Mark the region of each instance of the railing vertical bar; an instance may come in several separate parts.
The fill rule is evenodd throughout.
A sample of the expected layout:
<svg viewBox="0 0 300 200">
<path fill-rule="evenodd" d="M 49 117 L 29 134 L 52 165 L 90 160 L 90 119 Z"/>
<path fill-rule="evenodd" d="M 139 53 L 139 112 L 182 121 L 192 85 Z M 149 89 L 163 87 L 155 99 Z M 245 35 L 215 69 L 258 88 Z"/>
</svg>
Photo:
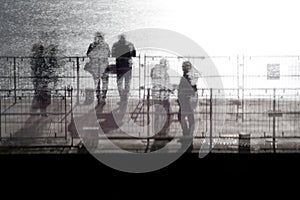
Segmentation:
<svg viewBox="0 0 300 200">
<path fill-rule="evenodd" d="M 275 144 L 276 140 L 276 118 L 277 117 L 273 116 L 273 143 L 272 141 L 273 148 L 273 152 L 276 153 L 276 142 Z M 273 111 L 275 114 L 276 108 L 276 89 L 273 89 Z"/>
<path fill-rule="evenodd" d="M 80 68 L 79 57 L 76 57 L 76 65 L 77 79 L 77 90 L 76 99 L 76 103 L 79 104 L 80 87 Z"/>
<path fill-rule="evenodd" d="M 0 93 L 0 141 L 2 141 L 2 96 Z"/>
<path fill-rule="evenodd" d="M 65 114 L 64 118 L 66 119 L 64 119 L 65 123 L 64 126 L 65 124 L 65 140 L 67 140 L 67 131 L 68 133 L 67 126 L 67 89 L 65 89 L 64 94 L 65 97 L 64 102 L 64 109 L 65 111 L 64 116 Z"/>
<path fill-rule="evenodd" d="M 16 74 L 16 57 L 14 57 L 13 60 L 13 69 L 14 83 L 14 98 L 15 104 L 17 101 L 17 81 L 16 77 L 17 79 Z"/>
<path fill-rule="evenodd" d="M 212 123 L 213 118 L 212 113 L 213 115 L 213 104 L 212 106 L 213 102 L 213 91 L 211 87 L 210 92 L 210 146 L 209 144 L 210 148 L 208 149 L 212 150 L 213 136 L 213 121 Z"/>
</svg>

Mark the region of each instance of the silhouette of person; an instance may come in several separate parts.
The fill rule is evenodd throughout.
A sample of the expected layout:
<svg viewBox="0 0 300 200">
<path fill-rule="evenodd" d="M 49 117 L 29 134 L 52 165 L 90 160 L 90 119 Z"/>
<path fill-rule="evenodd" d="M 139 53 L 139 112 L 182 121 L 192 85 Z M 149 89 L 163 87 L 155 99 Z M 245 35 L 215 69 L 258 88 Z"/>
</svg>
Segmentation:
<svg viewBox="0 0 300 200">
<path fill-rule="evenodd" d="M 90 44 L 87 53 L 88 58 L 89 56 L 90 62 L 85 66 L 85 70 L 86 70 L 92 74 L 94 82 L 94 87 L 96 90 L 96 94 L 98 102 L 98 103 L 103 102 L 105 102 L 106 97 L 108 88 L 109 77 L 108 72 L 108 67 L 109 63 L 108 58 L 110 55 L 110 50 L 109 46 L 104 40 L 104 34 L 101 32 L 95 32 L 94 42 Z M 101 82 L 102 80 L 102 90 L 100 90 L 100 88 Z M 94 97 L 93 95 L 92 100 Z"/>
<path fill-rule="evenodd" d="M 47 106 L 51 104 L 51 92 L 48 86 L 51 81 L 50 75 L 49 72 L 49 67 L 44 56 L 45 50 L 44 46 L 40 43 L 38 43 L 33 45 L 32 50 L 31 68 L 32 70 L 32 80 L 35 92 L 32 104 L 32 112 L 34 112 L 38 109 L 40 109 L 40 113 L 43 117 L 47 117 L 48 116 L 46 112 L 46 110 Z"/>
<path fill-rule="evenodd" d="M 54 88 L 57 88 L 58 82 L 58 77 L 57 70 L 59 67 L 58 56 L 57 58 L 58 50 L 58 45 L 51 44 L 47 47 L 45 47 L 44 58 L 45 56 L 46 64 L 48 66 L 46 66 L 49 77 L 53 83 L 54 84 Z"/>
<path fill-rule="evenodd" d="M 199 76 L 199 74 L 194 70 L 192 65 L 190 61 L 185 61 L 182 65 L 183 75 L 180 80 L 180 82 L 178 88 L 178 98 L 179 108 L 178 119 L 181 125 L 183 133 L 183 137 L 180 141 L 182 142 L 187 140 L 191 142 L 192 142 L 193 135 L 195 127 L 194 110 L 196 106 L 197 98 L 197 84 Z M 193 148 L 193 144 L 191 144 L 188 150 L 190 152 Z"/>
<path fill-rule="evenodd" d="M 154 104 L 154 131 L 156 139 L 155 139 L 150 151 L 154 151 L 166 145 L 166 141 L 161 138 L 167 136 L 168 130 L 170 123 L 170 104 L 169 99 L 171 90 L 170 89 L 170 80 L 168 72 L 168 61 L 164 58 L 160 60 L 160 63 L 154 66 L 151 71 L 152 87 L 152 97 Z"/>
<path fill-rule="evenodd" d="M 136 57 L 136 51 L 134 45 L 130 42 L 126 40 L 126 36 L 124 34 L 120 34 L 122 35 L 119 35 L 119 40 L 115 43 L 113 44 L 112 51 L 112 57 L 116 57 L 116 65 L 117 81 L 118 89 L 120 97 L 120 103 L 126 103 L 128 99 L 128 95 L 130 90 L 130 85 L 132 77 L 132 57 Z M 123 83 L 123 82 L 125 82 L 125 87 Z"/>
</svg>

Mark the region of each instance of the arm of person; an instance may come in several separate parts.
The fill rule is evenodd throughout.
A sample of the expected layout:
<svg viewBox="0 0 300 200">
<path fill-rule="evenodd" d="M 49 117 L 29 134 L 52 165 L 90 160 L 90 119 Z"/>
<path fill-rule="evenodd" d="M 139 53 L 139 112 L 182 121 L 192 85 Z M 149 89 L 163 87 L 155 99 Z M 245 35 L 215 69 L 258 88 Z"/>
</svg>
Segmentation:
<svg viewBox="0 0 300 200">
<path fill-rule="evenodd" d="M 107 43 L 107 55 L 108 53 L 107 57 L 110 57 L 111 53 L 109 45 Z"/>
<path fill-rule="evenodd" d="M 132 57 L 136 57 L 136 50 L 133 44 L 131 43 L 129 44 L 130 52 L 130 53 Z"/>
<path fill-rule="evenodd" d="M 116 44 L 113 44 L 111 52 L 111 56 L 113 57 L 117 57 L 117 56 L 116 53 L 117 55 L 116 50 Z"/>
<path fill-rule="evenodd" d="M 92 44 L 90 44 L 87 52 L 86 55 L 89 56 L 90 52 L 94 49 L 94 45 Z"/>
<path fill-rule="evenodd" d="M 151 69 L 150 77 L 153 79 L 154 73 L 154 68 Z"/>
</svg>

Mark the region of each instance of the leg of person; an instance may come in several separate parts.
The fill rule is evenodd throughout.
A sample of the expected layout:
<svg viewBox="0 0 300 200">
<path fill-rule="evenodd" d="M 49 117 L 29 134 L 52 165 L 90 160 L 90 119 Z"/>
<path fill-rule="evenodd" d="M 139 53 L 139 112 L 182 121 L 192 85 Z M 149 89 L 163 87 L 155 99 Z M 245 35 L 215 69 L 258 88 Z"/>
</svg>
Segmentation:
<svg viewBox="0 0 300 200">
<path fill-rule="evenodd" d="M 155 138 L 150 150 L 152 152 L 160 149 L 167 145 L 168 141 L 167 142 L 164 138 L 165 134 L 162 129 L 163 129 L 163 124 L 162 124 L 164 120 L 163 111 L 164 108 L 161 101 L 160 100 L 156 100 L 154 103 L 155 112 L 154 115 L 154 128 Z"/>
<path fill-rule="evenodd" d="M 155 133 L 158 137 L 158 134 L 161 130 L 160 116 L 161 114 L 161 106 L 156 103 L 154 106 L 155 113 L 154 114 L 154 135 Z"/>
<path fill-rule="evenodd" d="M 109 76 L 107 72 L 104 72 L 102 76 L 102 98 L 105 99 L 106 99 L 108 88 L 109 80 Z"/>
<path fill-rule="evenodd" d="M 194 96 L 191 99 L 191 103 L 190 114 L 188 118 L 189 123 L 190 135 L 193 136 L 195 128 L 195 121 L 194 117 L 195 111 L 198 105 L 198 93 L 196 92 Z"/>
<path fill-rule="evenodd" d="M 193 137 L 195 126 L 194 111 L 193 107 L 192 102 L 188 105 L 190 105 L 190 109 L 188 111 L 187 115 L 188 125 L 188 129 L 187 138 L 189 141 L 190 145 L 188 149 L 187 148 L 187 152 L 192 152 L 193 148 L 194 148 L 193 145 Z"/>
<path fill-rule="evenodd" d="M 43 117 L 47 117 L 46 106 L 47 108 L 46 104 L 45 93 L 44 91 L 40 91 L 39 98 L 39 103 L 40 115 Z"/>
<path fill-rule="evenodd" d="M 194 133 L 195 126 L 194 113 L 190 113 L 192 114 L 188 114 L 188 121 L 189 125 L 188 129 L 189 131 L 188 132 L 188 136 L 191 136 L 192 137 Z"/>
<path fill-rule="evenodd" d="M 96 90 L 96 94 L 97 96 L 97 92 L 98 80 L 95 75 L 93 75 L 93 79 L 94 83 L 93 87 L 91 87 L 85 88 L 85 101 L 84 103 L 88 105 L 92 104 L 94 101 L 95 92 Z"/>
<path fill-rule="evenodd" d="M 190 108 L 191 104 L 184 104 L 184 105 L 181 109 L 181 106 L 179 112 L 179 117 L 180 121 L 183 131 L 183 138 L 179 141 L 183 144 L 181 145 L 189 145 L 187 151 L 187 152 L 191 152 L 193 148 L 192 142 L 192 138 L 190 136 L 190 130 L 189 125 L 187 121 L 188 121 L 192 123 L 194 122 L 190 119 L 189 120 Z"/>
<path fill-rule="evenodd" d="M 125 76 L 125 97 L 127 101 L 127 99 L 130 91 L 130 87 L 132 76 L 132 70 L 130 69 L 126 71 Z"/>
<path fill-rule="evenodd" d="M 101 85 L 101 78 L 100 77 L 96 79 L 96 95 L 98 102 L 99 102 L 101 95 L 101 89 L 100 91 Z"/>
<path fill-rule="evenodd" d="M 169 129 L 171 116 L 170 115 L 170 105 L 169 100 L 164 100 L 163 103 L 164 108 L 166 112 L 165 119 L 166 117 L 164 125 L 162 129 L 163 134 L 166 136 L 168 135 L 168 131 Z"/>
<path fill-rule="evenodd" d="M 40 113 L 42 117 L 48 117 L 47 113 L 46 106 L 45 107 L 44 105 L 40 107 Z"/>
<path fill-rule="evenodd" d="M 120 98 L 121 103 L 122 102 L 124 101 L 124 97 L 122 96 L 124 96 L 123 83 L 124 77 L 122 73 L 120 72 L 118 72 L 117 75 L 117 85 Z"/>
<path fill-rule="evenodd" d="M 180 107 L 178 115 L 178 119 L 181 125 L 183 133 L 183 136 L 186 136 L 188 131 L 188 125 L 186 119 L 186 114 L 185 114 L 183 109 Z"/>
<path fill-rule="evenodd" d="M 33 98 L 31 108 L 31 113 L 33 116 L 36 112 L 37 114 L 37 112 L 39 108 L 40 103 L 39 102 L 38 93 L 36 89 L 35 90 L 34 96 Z"/>
<path fill-rule="evenodd" d="M 101 93 L 101 74 L 102 76 L 101 71 L 101 62 L 100 64 L 98 60 L 95 64 L 95 66 L 98 66 L 95 69 L 94 80 L 95 78 L 95 88 L 97 101 L 99 102 L 101 95 L 100 97 Z"/>
</svg>

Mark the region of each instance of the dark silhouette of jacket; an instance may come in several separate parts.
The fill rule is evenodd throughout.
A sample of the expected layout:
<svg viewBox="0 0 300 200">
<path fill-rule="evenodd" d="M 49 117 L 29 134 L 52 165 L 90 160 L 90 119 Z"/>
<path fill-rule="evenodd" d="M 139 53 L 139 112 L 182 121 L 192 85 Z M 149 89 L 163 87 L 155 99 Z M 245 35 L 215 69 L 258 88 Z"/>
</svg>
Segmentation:
<svg viewBox="0 0 300 200">
<path fill-rule="evenodd" d="M 134 46 L 131 42 L 125 41 L 127 40 L 123 41 L 119 40 L 119 41 L 113 44 L 112 51 L 112 57 L 115 57 L 116 59 L 116 67 L 117 73 L 122 71 L 125 70 L 132 68 L 132 63 L 131 61 L 132 57 L 136 57 L 136 51 Z"/>
</svg>

